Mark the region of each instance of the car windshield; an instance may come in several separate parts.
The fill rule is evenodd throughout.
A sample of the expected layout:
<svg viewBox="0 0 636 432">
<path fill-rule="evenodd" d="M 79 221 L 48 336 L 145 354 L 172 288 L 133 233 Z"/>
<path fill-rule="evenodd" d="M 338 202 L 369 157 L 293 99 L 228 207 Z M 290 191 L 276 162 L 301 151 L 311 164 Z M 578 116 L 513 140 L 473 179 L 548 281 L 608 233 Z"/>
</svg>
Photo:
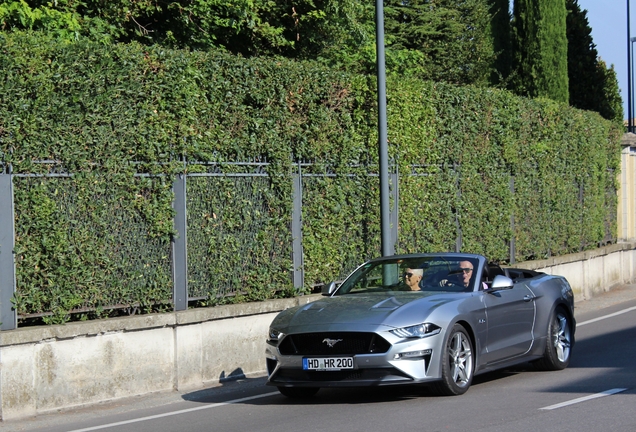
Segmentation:
<svg viewBox="0 0 636 432">
<path fill-rule="evenodd" d="M 398 258 L 369 262 L 359 268 L 340 286 L 335 295 L 375 292 L 390 290 L 394 291 L 445 292 L 468 292 L 472 291 L 478 261 L 471 257 L 438 255 L 410 258 Z"/>
</svg>

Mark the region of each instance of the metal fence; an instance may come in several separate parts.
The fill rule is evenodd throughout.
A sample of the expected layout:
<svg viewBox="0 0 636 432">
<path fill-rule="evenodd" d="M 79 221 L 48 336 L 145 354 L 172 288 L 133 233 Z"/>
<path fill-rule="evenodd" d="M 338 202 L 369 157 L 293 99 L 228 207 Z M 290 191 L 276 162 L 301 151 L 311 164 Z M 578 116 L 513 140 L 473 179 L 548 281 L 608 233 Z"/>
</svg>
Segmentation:
<svg viewBox="0 0 636 432">
<path fill-rule="evenodd" d="M 228 297 L 238 295 L 245 278 L 258 278 L 258 261 L 267 260 L 268 265 L 280 268 L 279 277 L 289 281 L 299 290 L 305 285 L 302 223 L 303 201 L 312 199 L 303 194 L 303 183 L 308 190 L 316 179 L 334 177 L 333 173 L 303 172 L 314 164 L 302 162 L 297 163 L 292 174 L 292 209 L 283 225 L 272 226 L 270 202 L 273 189 L 267 170 L 267 160 L 229 163 L 192 163 L 203 171 L 177 175 L 172 186 L 174 196 L 174 227 L 177 234 L 169 244 L 149 236 L 143 222 L 121 212 L 108 191 L 93 196 L 94 206 L 105 210 L 109 214 L 107 227 L 101 220 L 97 224 L 91 214 L 82 214 L 73 201 L 73 175 L 50 169 L 44 174 L 14 174 L 4 165 L 0 174 L 0 285 L 0 317 L 2 330 L 15 329 L 20 320 L 46 314 L 17 315 L 11 301 L 16 292 L 15 227 L 16 214 L 14 193 L 29 187 L 35 180 L 54 202 L 61 224 L 68 224 L 69 237 L 75 238 L 85 229 L 97 238 L 106 234 L 103 230 L 107 230 L 111 240 L 103 245 L 102 255 L 122 271 L 107 280 L 99 279 L 103 293 L 110 284 L 126 285 L 125 289 L 113 293 L 113 297 L 102 300 L 110 308 L 129 308 L 134 314 L 136 297 L 120 293 L 136 293 L 153 284 L 160 301 L 173 304 L 174 310 L 185 310 L 191 301 L 206 301 L 207 305 L 221 302 Z M 356 256 L 345 262 L 339 274 L 344 277 L 363 257 Z M 393 188 L 394 218 L 397 217 L 397 188 Z M 78 307 L 71 312 L 85 312 L 91 308 Z M 263 281 L 263 285 L 270 289 L 273 281 Z M 243 219 L 239 226 L 233 223 L 238 217 Z M 397 238 L 397 222 L 392 237 Z M 168 279 L 169 289 L 162 289 Z"/>
<path fill-rule="evenodd" d="M 185 310 L 190 302 L 197 301 L 210 305 L 224 302 L 227 298 L 241 294 L 241 286 L 248 281 L 271 291 L 279 281 L 299 289 L 320 282 L 320 248 L 311 247 L 311 268 L 305 268 L 307 241 L 319 242 L 322 212 L 328 216 L 338 209 L 322 209 L 314 202 L 318 196 L 330 193 L 350 194 L 342 198 L 343 202 L 361 202 L 361 214 L 377 212 L 378 175 L 365 167 L 356 167 L 348 174 L 336 173 L 321 165 L 308 162 L 297 162 L 284 181 L 292 184 L 291 201 L 282 212 L 272 208 L 276 191 L 265 160 L 228 163 L 195 162 L 172 182 L 175 236 L 170 242 L 149 236 L 145 222 L 123 211 L 107 187 L 94 195 L 90 214 L 83 213 L 74 200 L 73 175 L 56 170 L 48 171 L 44 174 L 14 174 L 10 166 L 0 165 L 0 318 L 2 330 L 14 329 L 25 316 L 18 316 L 12 304 L 17 284 L 14 252 L 16 243 L 16 193 L 38 184 L 55 203 L 59 216 L 59 224 L 68 225 L 68 237 L 81 246 L 92 240 L 77 236 L 109 237 L 100 245 L 100 259 L 107 259 L 118 270 L 91 282 L 90 275 L 81 275 L 79 282 L 89 290 L 91 283 L 100 284 L 100 293 L 111 293 L 100 302 L 110 308 L 130 308 L 133 314 L 138 297 L 151 288 L 155 301 L 167 304 L 176 310 Z M 438 217 L 428 229 L 442 233 L 445 237 L 437 248 L 459 251 L 465 246 L 464 231 L 456 206 L 462 197 L 460 166 L 415 166 L 400 174 L 393 164 L 390 176 L 391 239 L 398 253 L 426 250 L 427 236 L 413 230 L 399 232 L 398 206 L 402 199 L 398 191 L 428 190 L 450 198 L 445 209 L 418 210 L 407 209 L 408 199 L 402 200 L 403 218 L 424 222 L 434 214 Z M 340 268 L 329 271 L 343 278 L 359 263 L 379 253 L 378 227 L 362 215 L 359 221 L 338 220 L 337 241 L 342 244 L 339 253 Z M 515 190 L 514 177 L 498 181 L 514 198 Z M 514 262 L 516 243 L 514 233 L 508 240 L 509 262 Z M 259 262 L 279 270 L 273 274 L 259 275 Z M 609 230 L 616 215 L 608 214 L 605 243 L 614 239 Z M 512 234 L 520 222 L 512 212 L 508 222 Z M 81 312 L 91 308 L 78 306 L 72 312 Z M 578 201 L 584 202 L 584 191 L 580 190 Z M 609 187 L 608 198 L 617 191 Z M 149 174 L 138 174 L 135 178 L 144 178 Z M 342 192 L 343 184 L 352 190 Z"/>
</svg>

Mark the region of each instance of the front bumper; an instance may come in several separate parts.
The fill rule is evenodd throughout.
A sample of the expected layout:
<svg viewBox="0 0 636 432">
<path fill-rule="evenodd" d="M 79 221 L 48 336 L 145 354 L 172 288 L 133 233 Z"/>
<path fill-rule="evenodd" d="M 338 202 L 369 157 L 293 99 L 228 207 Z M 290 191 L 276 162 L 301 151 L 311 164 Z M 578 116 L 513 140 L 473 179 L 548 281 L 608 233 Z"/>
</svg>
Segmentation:
<svg viewBox="0 0 636 432">
<path fill-rule="evenodd" d="M 386 352 L 357 354 L 338 353 L 337 357 L 354 357 L 354 368 L 335 371 L 325 371 L 303 370 L 303 357 L 331 357 L 323 354 L 282 355 L 279 348 L 280 343 L 268 341 L 266 347 L 266 358 L 268 374 L 268 385 L 280 387 L 356 387 L 424 383 L 441 379 L 440 368 L 441 355 L 444 335 L 442 333 L 419 339 L 401 339 L 388 332 L 376 333 L 390 343 Z"/>
</svg>

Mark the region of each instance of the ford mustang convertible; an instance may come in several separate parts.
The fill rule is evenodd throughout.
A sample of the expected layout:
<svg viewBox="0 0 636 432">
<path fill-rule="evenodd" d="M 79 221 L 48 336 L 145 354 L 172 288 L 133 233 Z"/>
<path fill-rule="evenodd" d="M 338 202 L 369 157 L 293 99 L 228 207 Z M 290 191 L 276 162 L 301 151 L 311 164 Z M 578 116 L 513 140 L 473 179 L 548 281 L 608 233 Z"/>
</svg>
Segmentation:
<svg viewBox="0 0 636 432">
<path fill-rule="evenodd" d="M 290 397 L 310 397 L 323 387 L 355 387 L 410 384 L 428 384 L 440 395 L 459 395 L 467 392 L 474 375 L 530 361 L 542 370 L 561 370 L 568 366 L 574 342 L 575 325 L 573 292 L 566 278 L 523 269 L 504 268 L 488 262 L 482 255 L 455 253 L 404 255 L 375 259 L 362 264 L 338 286 L 333 282 L 322 288 L 323 299 L 283 311 L 273 321 L 269 330 L 266 347 L 268 385 L 276 386 L 283 395 Z"/>
</svg>

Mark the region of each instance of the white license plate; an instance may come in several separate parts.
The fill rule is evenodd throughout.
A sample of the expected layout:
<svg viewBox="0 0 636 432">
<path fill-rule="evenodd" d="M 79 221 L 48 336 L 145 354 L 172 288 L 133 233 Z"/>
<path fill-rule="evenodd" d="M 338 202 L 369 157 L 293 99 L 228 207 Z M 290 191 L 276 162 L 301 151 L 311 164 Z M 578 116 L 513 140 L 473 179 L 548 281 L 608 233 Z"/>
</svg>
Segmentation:
<svg viewBox="0 0 636 432">
<path fill-rule="evenodd" d="M 326 358 L 303 358 L 303 370 L 317 370 L 336 371 L 344 369 L 354 369 L 353 357 L 328 357 Z"/>
</svg>

